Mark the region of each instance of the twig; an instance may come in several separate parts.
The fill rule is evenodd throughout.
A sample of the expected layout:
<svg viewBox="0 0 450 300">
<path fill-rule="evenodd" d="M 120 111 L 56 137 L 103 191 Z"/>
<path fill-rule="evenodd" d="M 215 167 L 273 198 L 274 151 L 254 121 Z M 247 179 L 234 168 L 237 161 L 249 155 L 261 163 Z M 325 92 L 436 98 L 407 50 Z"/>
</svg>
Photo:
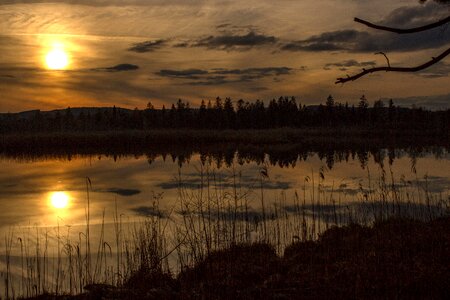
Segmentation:
<svg viewBox="0 0 450 300">
<path fill-rule="evenodd" d="M 429 67 L 435 64 L 450 54 L 450 48 L 446 50 L 438 56 L 433 58 L 429 61 L 421 65 L 413 67 L 377 67 L 369 69 L 363 69 L 363 71 L 357 74 L 352 76 L 348 76 L 348 74 L 346 78 L 337 78 L 335 84 L 348 82 L 349 81 L 353 81 L 365 75 L 372 73 L 381 71 L 392 72 L 415 72 L 420 71 Z"/>
<path fill-rule="evenodd" d="M 389 68 L 390 66 L 391 68 L 389 58 L 387 56 L 384 52 L 378 52 L 376 53 L 375 54 L 375 55 L 380 54 L 384 56 L 387 62 Z"/>
</svg>

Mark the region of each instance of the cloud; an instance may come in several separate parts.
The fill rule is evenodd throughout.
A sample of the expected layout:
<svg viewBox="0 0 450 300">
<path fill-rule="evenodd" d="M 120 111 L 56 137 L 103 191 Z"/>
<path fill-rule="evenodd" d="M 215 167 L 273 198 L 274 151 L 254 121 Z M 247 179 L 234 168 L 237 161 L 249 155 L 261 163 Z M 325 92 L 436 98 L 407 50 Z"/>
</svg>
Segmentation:
<svg viewBox="0 0 450 300">
<path fill-rule="evenodd" d="M 246 34 L 242 35 L 230 33 L 229 34 L 225 33 L 221 35 L 217 36 L 210 36 L 199 40 L 190 45 L 193 47 L 205 47 L 209 49 L 224 50 L 244 50 L 252 48 L 256 46 L 260 46 L 269 45 L 276 43 L 278 39 L 273 36 L 263 35 L 265 34 L 259 34 L 253 31 L 251 31 Z"/>
<path fill-rule="evenodd" d="M 155 74 L 164 77 L 181 78 L 196 79 L 201 78 L 197 75 L 203 75 L 208 74 L 208 71 L 199 69 L 195 69 L 177 70 L 163 69 Z"/>
<path fill-rule="evenodd" d="M 133 44 L 133 46 L 129 48 L 128 47 L 128 51 L 136 52 L 137 53 L 141 53 L 152 52 L 159 49 L 166 44 L 166 40 L 160 39 L 158 40 L 150 41 L 146 41 L 138 43 Z"/>
<path fill-rule="evenodd" d="M 260 172 L 258 167 L 255 166 L 253 170 L 247 169 L 247 173 L 239 175 L 239 187 L 243 189 L 252 189 L 260 187 L 260 182 L 255 179 L 254 173 Z M 211 184 L 224 189 L 236 187 L 232 177 L 226 170 L 216 172 L 214 183 Z M 189 189 L 197 189 L 201 187 L 202 177 L 201 179 L 201 174 L 194 172 L 183 174 L 183 177 L 181 187 Z M 264 182 L 264 189 L 273 190 L 293 188 L 292 187 L 293 182 L 274 179 Z M 165 190 L 172 189 L 178 189 L 180 185 L 179 181 L 167 181 L 158 183 L 157 187 Z"/>
<path fill-rule="evenodd" d="M 133 64 L 123 63 L 125 64 L 120 64 L 110 67 L 104 67 L 87 69 L 87 68 L 76 69 L 62 70 L 58 70 L 58 72 L 70 73 L 81 72 L 97 71 L 102 72 L 113 72 L 130 71 L 139 69 L 139 66 Z M 51 72 L 53 71 L 44 68 L 32 67 L 15 67 L 7 66 L 3 67 L 0 63 L 0 71 L 9 71 L 26 73 L 39 72 Z M 15 76 L 9 74 L 4 76 L 6 76 L 11 78 L 15 78 Z"/>
<path fill-rule="evenodd" d="M 216 26 L 216 29 L 220 29 L 228 27 L 232 25 L 231 23 L 222 23 L 224 24 L 220 24 Z"/>
<path fill-rule="evenodd" d="M 431 216 L 436 217 L 441 216 L 445 214 L 445 207 L 442 205 L 434 205 L 436 204 L 427 205 L 419 203 L 396 203 L 395 206 L 378 201 L 373 201 L 373 202 L 345 203 L 338 205 L 306 205 L 301 207 L 291 206 L 285 206 L 284 208 L 287 212 L 292 213 L 305 214 L 306 217 L 315 217 L 316 219 L 320 219 L 326 222 L 332 223 L 337 220 L 338 222 L 347 223 L 350 221 L 356 222 L 361 221 L 370 221 L 376 216 L 381 216 L 379 215 L 419 219 L 427 219 Z"/>
<path fill-rule="evenodd" d="M 397 51 L 397 52 L 427 49 L 440 47 L 448 44 L 450 39 L 450 31 L 442 27 L 413 34 L 398 34 L 374 30 L 363 31 L 351 29 L 345 29 L 332 31 L 314 35 L 302 40 L 287 42 L 281 46 L 281 50 L 290 51 L 339 51 L 362 52 L 391 51 Z M 443 9 L 436 4 L 431 3 L 424 6 L 404 7 L 396 9 L 384 19 L 374 23 L 390 26 L 405 28 L 420 26 L 437 20 L 446 15 Z"/>
<path fill-rule="evenodd" d="M 75 5 L 98 6 L 146 6 L 170 4 L 187 4 L 182 0 L 0 0 L 0 5 L 20 4 L 23 3 L 28 4 L 51 3 L 73 4 Z M 188 4 L 200 3 L 203 1 L 201 0 L 190 0 Z"/>
<path fill-rule="evenodd" d="M 281 46 L 281 50 L 290 51 L 339 51 L 362 52 L 391 51 L 410 51 L 441 47 L 447 44 L 450 36 L 450 31 L 442 31 L 438 29 L 430 30 L 426 33 L 419 33 L 411 35 L 393 35 L 389 33 L 369 33 L 364 31 L 350 30 L 341 30 L 323 33 L 319 35 L 311 37 L 307 39 L 288 43 Z"/>
<path fill-rule="evenodd" d="M 190 46 L 189 42 L 179 42 L 175 44 L 171 47 L 178 48 L 185 48 L 190 47 Z"/>
<path fill-rule="evenodd" d="M 292 183 L 287 181 L 269 181 L 264 183 L 264 189 L 271 190 L 283 190 L 288 189 L 292 187 Z M 185 177 L 181 185 L 183 188 L 190 189 L 199 189 L 201 186 L 199 178 L 192 178 L 186 179 Z M 157 184 L 157 187 L 165 190 L 178 189 L 180 186 L 179 182 L 174 181 L 172 182 L 162 182 Z M 234 187 L 234 183 L 225 179 L 216 178 L 215 184 L 219 187 L 225 189 Z M 243 181 L 241 177 L 241 181 L 239 184 L 240 187 L 244 189 L 251 189 L 256 187 L 258 183 L 252 179 L 244 180 Z"/>
<path fill-rule="evenodd" d="M 254 75 L 262 77 L 267 76 L 274 76 L 285 75 L 290 73 L 292 69 L 287 67 L 268 67 L 264 68 L 257 68 L 235 69 L 215 69 L 214 73 L 219 74 L 228 74 L 249 75 Z"/>
<path fill-rule="evenodd" d="M 139 215 L 147 217 L 154 217 L 167 218 L 166 213 L 154 207 L 150 206 L 138 206 L 140 207 L 132 208 L 131 210 Z"/>
<path fill-rule="evenodd" d="M 102 192 L 113 193 L 122 196 L 131 196 L 136 195 L 141 193 L 141 191 L 136 189 L 132 189 L 114 188 L 110 188 L 102 190 L 97 190 L 98 192 Z"/>
<path fill-rule="evenodd" d="M 423 25 L 435 22 L 448 16 L 448 10 L 441 5 L 434 3 L 430 2 L 424 5 L 408 6 L 401 7 L 394 10 L 386 17 L 378 22 L 388 26 L 402 28 L 409 28 L 423 26 Z"/>
<path fill-rule="evenodd" d="M 312 36 L 304 40 L 295 41 L 285 44 L 281 48 L 281 50 L 292 51 L 323 51 L 346 50 L 351 50 L 357 47 L 358 42 L 362 40 L 366 40 L 370 35 L 366 32 L 361 32 L 354 30 L 337 30 L 339 31 L 326 32 L 319 35 Z"/>
<path fill-rule="evenodd" d="M 331 63 L 327 63 L 324 67 L 325 70 L 329 70 L 335 67 L 339 68 L 339 70 L 344 71 L 352 67 L 373 67 L 377 64 L 376 63 L 375 61 L 369 61 L 359 62 L 353 59 L 349 59 L 351 60 L 346 60 L 341 62 Z"/>
<path fill-rule="evenodd" d="M 112 67 L 98 68 L 90 69 L 93 71 L 116 72 L 127 71 L 129 71 L 135 70 L 139 69 L 139 66 L 131 64 L 119 64 Z"/>
<path fill-rule="evenodd" d="M 228 83 L 245 82 L 252 82 L 267 77 L 273 77 L 277 78 L 278 76 L 287 75 L 291 73 L 293 69 L 286 67 L 265 67 L 261 68 L 228 69 L 215 69 L 207 70 L 197 69 L 175 70 L 161 70 L 155 74 L 162 77 L 185 79 L 191 80 L 189 82 L 185 82 L 186 85 L 219 85 Z"/>
<path fill-rule="evenodd" d="M 415 73 L 417 75 L 426 78 L 433 78 L 448 77 L 448 76 L 450 72 L 450 64 L 448 64 L 444 62 L 440 62 L 423 71 Z"/>
<path fill-rule="evenodd" d="M 187 85 L 198 86 L 203 86 L 220 85 L 228 83 L 236 82 L 235 81 L 227 80 L 227 77 L 225 76 L 208 76 L 203 78 L 199 81 L 194 81 L 186 83 Z"/>
<path fill-rule="evenodd" d="M 39 72 L 43 71 L 44 72 L 48 72 L 49 70 L 43 68 L 35 67 L 27 67 L 17 66 L 13 66 L 6 64 L 1 64 L 0 62 L 0 71 L 13 72 Z M 16 76 L 12 75 L 8 77 L 14 77 Z"/>
<path fill-rule="evenodd" d="M 431 193 L 444 193 L 449 190 L 450 184 L 450 179 L 446 177 L 438 176 L 426 176 L 425 178 L 417 180 L 417 184 L 425 191 L 427 191 Z"/>
</svg>

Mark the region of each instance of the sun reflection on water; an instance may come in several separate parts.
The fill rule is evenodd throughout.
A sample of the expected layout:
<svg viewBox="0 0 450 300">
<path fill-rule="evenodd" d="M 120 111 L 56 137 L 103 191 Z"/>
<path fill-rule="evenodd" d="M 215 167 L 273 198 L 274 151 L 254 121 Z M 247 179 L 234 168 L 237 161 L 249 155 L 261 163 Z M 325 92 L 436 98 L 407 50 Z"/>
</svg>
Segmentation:
<svg viewBox="0 0 450 300">
<path fill-rule="evenodd" d="M 58 191 L 50 194 L 50 203 L 53 208 L 58 209 L 63 209 L 67 208 L 70 203 L 70 198 L 68 193 L 63 191 Z"/>
</svg>

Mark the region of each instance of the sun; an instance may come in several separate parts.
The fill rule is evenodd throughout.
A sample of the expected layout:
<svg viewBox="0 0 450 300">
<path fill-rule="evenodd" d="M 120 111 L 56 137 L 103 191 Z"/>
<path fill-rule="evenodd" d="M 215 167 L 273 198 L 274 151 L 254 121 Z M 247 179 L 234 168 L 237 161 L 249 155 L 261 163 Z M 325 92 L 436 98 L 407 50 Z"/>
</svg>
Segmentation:
<svg viewBox="0 0 450 300">
<path fill-rule="evenodd" d="M 52 70 L 61 70 L 65 69 L 68 65 L 69 63 L 69 59 L 68 55 L 64 50 L 62 47 L 55 47 L 47 53 L 45 59 L 47 67 Z"/>
<path fill-rule="evenodd" d="M 53 192 L 50 196 L 50 200 L 51 204 L 54 208 L 61 209 L 65 208 L 68 206 L 69 202 L 69 197 L 67 193 L 66 192 L 62 192 L 58 191 L 60 192 Z"/>
</svg>

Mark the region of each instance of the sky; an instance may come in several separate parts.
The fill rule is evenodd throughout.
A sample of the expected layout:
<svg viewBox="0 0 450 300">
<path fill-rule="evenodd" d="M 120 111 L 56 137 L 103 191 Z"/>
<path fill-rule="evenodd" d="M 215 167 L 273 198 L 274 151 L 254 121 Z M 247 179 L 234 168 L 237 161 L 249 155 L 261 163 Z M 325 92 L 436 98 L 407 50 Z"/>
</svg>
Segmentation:
<svg viewBox="0 0 450 300">
<path fill-rule="evenodd" d="M 253 101 L 260 98 L 266 102 L 280 96 L 295 96 L 298 102 L 308 105 L 324 103 L 330 93 L 336 101 L 354 103 L 364 94 L 370 102 L 380 99 L 394 99 L 394 103 L 407 106 L 416 105 L 433 109 L 450 108 L 449 58 L 419 73 L 376 73 L 343 85 L 334 83 L 337 77 L 355 74 L 363 68 L 387 65 L 385 57 L 374 53 L 382 51 L 389 57 L 391 66 L 412 66 L 420 64 L 447 49 L 450 43 L 450 30 L 448 26 L 410 35 L 379 32 L 354 22 L 352 18 L 357 17 L 385 25 L 405 28 L 419 26 L 448 16 L 450 7 L 432 2 L 421 4 L 416 0 L 380 1 L 360 0 L 251 0 L 245 1 L 225 0 L 0 0 L 0 112 L 15 112 L 34 109 L 48 110 L 68 107 L 93 106 L 117 106 L 129 108 L 145 108 L 149 101 L 156 107 L 169 106 L 180 98 L 195 107 L 203 100 L 228 97 Z"/>
</svg>

